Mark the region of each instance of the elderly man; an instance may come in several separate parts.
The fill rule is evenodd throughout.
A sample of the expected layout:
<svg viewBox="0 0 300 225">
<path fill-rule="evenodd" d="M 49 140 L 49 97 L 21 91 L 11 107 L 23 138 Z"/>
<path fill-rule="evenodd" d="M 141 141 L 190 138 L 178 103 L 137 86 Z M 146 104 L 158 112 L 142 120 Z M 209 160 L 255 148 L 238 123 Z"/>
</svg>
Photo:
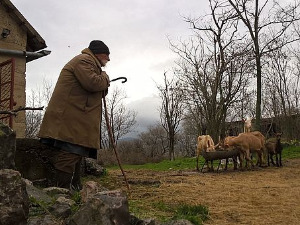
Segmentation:
<svg viewBox="0 0 300 225">
<path fill-rule="evenodd" d="M 58 187 L 69 188 L 80 188 L 80 178 L 79 174 L 80 164 L 82 157 L 89 157 L 96 158 L 98 149 L 100 148 L 100 128 L 102 109 L 102 98 L 107 94 L 110 84 L 110 80 L 108 76 L 102 69 L 110 59 L 109 56 L 110 52 L 108 47 L 101 40 L 95 40 L 90 42 L 89 47 L 84 49 L 81 53 L 69 61 L 62 69 L 43 119 L 38 136 L 39 136 L 42 143 L 53 146 L 57 149 L 54 155 L 54 166 L 56 170 L 56 182 Z"/>
</svg>

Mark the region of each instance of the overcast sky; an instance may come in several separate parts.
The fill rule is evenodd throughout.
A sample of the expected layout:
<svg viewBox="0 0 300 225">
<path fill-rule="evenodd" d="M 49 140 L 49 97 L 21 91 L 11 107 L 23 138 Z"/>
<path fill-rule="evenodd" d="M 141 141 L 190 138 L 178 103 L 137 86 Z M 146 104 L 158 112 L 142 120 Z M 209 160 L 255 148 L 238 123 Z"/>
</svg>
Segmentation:
<svg viewBox="0 0 300 225">
<path fill-rule="evenodd" d="M 121 76 L 125 76 L 129 79 L 126 84 L 116 83 L 111 84 L 121 86 L 128 96 L 127 103 L 138 110 L 138 114 L 152 114 L 157 117 L 157 106 L 151 106 L 156 103 L 150 99 L 158 94 L 156 84 L 162 82 L 163 73 L 172 69 L 176 56 L 169 48 L 168 36 L 171 40 L 185 39 L 192 34 L 188 24 L 184 21 L 183 17 L 197 17 L 206 13 L 208 0 L 153 0 L 149 1 L 143 0 L 89 0 L 85 1 L 73 0 L 54 1 L 32 0 L 11 0 L 12 2 L 29 22 L 45 40 L 48 47 L 46 49 L 51 51 L 50 55 L 31 62 L 27 64 L 27 90 L 41 85 L 43 79 L 50 80 L 55 84 L 61 69 L 71 58 L 80 53 L 82 49 L 86 48 L 91 40 L 103 40 L 110 49 L 110 61 L 105 69 L 111 79 Z"/>
</svg>

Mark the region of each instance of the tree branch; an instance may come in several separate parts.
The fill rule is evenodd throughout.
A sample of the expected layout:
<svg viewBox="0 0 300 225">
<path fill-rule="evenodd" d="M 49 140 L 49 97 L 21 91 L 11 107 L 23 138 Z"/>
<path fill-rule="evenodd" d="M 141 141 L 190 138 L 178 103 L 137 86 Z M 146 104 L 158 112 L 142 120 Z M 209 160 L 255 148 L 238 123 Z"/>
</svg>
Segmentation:
<svg viewBox="0 0 300 225">
<path fill-rule="evenodd" d="M 6 110 L 0 110 L 0 114 L 7 114 L 14 115 L 16 116 L 19 111 L 32 110 L 43 110 L 44 108 L 44 106 L 35 108 L 33 107 L 22 107 L 22 106 L 18 108 L 10 111 Z"/>
</svg>

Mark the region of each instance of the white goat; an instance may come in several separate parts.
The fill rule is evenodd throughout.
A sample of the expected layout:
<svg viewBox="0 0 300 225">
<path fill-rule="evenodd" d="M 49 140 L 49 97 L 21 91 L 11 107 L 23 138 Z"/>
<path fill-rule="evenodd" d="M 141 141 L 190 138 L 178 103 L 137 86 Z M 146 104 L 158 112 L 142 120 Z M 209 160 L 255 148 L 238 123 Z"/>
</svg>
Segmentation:
<svg viewBox="0 0 300 225">
<path fill-rule="evenodd" d="M 248 117 L 247 117 L 245 121 L 243 118 L 244 124 L 244 133 L 251 132 L 252 122 L 251 124 L 252 118 Z"/>
<path fill-rule="evenodd" d="M 208 152 L 212 152 L 215 151 L 215 147 L 214 142 L 210 135 L 200 135 L 202 136 L 198 136 L 197 147 L 197 169 L 199 172 L 199 156 L 201 155 L 202 151 Z M 211 163 L 212 165 L 212 162 Z"/>
</svg>

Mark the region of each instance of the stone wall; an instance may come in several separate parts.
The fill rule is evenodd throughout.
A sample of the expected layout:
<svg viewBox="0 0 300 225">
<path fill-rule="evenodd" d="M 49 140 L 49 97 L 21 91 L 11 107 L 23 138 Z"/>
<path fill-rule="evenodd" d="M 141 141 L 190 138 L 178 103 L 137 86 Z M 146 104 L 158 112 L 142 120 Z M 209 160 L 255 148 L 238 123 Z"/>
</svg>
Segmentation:
<svg viewBox="0 0 300 225">
<path fill-rule="evenodd" d="M 10 35 L 6 38 L 0 37 L 0 48 L 3 49 L 25 51 L 26 49 L 27 39 L 27 35 L 25 31 L 15 22 L 13 18 L 9 16 L 2 5 L 0 3 L 0 34 L 3 28 L 10 29 Z M 13 57 L 15 58 L 15 65 L 14 88 L 14 100 L 16 104 L 13 108 L 24 107 L 26 104 L 26 93 L 25 95 L 26 81 L 25 75 L 26 67 L 26 61 L 25 57 L 17 57 L 9 55 L 5 55 L 1 54 L 0 57 L 0 63 L 10 59 Z M 13 128 L 16 132 L 17 137 L 25 137 L 25 111 L 20 111 L 17 117 L 14 117 L 13 122 Z"/>
</svg>

